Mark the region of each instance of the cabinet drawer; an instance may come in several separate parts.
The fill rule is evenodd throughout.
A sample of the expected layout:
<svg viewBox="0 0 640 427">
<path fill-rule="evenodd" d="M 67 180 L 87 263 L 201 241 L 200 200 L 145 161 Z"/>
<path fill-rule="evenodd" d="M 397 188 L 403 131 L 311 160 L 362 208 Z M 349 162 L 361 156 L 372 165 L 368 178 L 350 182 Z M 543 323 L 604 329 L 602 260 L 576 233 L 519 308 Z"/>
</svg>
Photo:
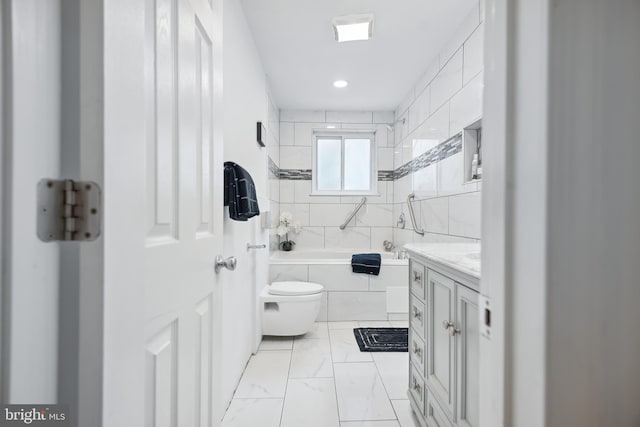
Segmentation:
<svg viewBox="0 0 640 427">
<path fill-rule="evenodd" d="M 420 338 L 415 330 L 411 329 L 409 337 L 409 351 L 410 359 L 414 364 L 417 370 L 424 376 L 425 356 L 425 348 L 424 341 Z"/>
<path fill-rule="evenodd" d="M 425 297 L 425 285 L 426 281 L 425 277 L 426 273 L 426 269 L 424 265 L 421 264 L 413 259 L 410 259 L 409 279 L 411 291 L 414 295 L 424 301 Z"/>
<path fill-rule="evenodd" d="M 425 413 L 425 393 L 426 393 L 424 381 L 412 364 L 410 362 L 409 377 L 409 393 L 414 400 L 423 416 Z"/>
<path fill-rule="evenodd" d="M 427 420 L 429 425 L 436 427 L 452 427 L 452 424 L 446 416 L 433 397 L 429 395 L 426 400 L 425 405 L 425 417 Z"/>
<path fill-rule="evenodd" d="M 410 314 L 410 326 L 414 329 L 418 336 L 424 336 L 426 318 L 425 313 L 425 305 L 416 298 L 411 298 Z"/>
</svg>

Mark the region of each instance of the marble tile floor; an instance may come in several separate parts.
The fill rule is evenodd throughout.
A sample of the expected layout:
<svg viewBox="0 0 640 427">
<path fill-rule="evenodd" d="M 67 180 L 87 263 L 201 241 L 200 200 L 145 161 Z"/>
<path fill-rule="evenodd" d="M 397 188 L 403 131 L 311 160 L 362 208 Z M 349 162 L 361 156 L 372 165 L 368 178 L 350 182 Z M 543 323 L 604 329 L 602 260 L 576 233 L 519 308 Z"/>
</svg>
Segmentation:
<svg viewBox="0 0 640 427">
<path fill-rule="evenodd" d="M 313 330 L 303 336 L 288 338 L 264 337 L 256 355 L 250 359 L 222 422 L 222 427 L 416 427 L 420 425 L 412 413 L 406 393 L 408 385 L 408 353 L 361 353 L 352 332 L 354 327 L 407 327 L 407 321 L 355 321 L 350 322 L 316 322 Z"/>
</svg>

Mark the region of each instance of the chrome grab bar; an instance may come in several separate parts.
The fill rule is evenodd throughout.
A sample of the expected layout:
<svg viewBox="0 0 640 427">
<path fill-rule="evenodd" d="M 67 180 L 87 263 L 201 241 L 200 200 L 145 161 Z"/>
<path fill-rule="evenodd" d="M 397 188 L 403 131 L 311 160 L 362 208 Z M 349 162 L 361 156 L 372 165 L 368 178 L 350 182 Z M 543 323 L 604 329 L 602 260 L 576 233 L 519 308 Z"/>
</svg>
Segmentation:
<svg viewBox="0 0 640 427">
<path fill-rule="evenodd" d="M 339 228 L 342 230 L 344 230 L 349 222 L 351 221 L 358 212 L 365 204 L 368 198 L 364 197 L 363 197 L 359 204 L 356 207 L 348 217 L 345 221 Z"/>
<path fill-rule="evenodd" d="M 407 199 L 408 209 L 410 214 L 410 218 L 412 223 L 413 228 L 416 234 L 421 235 L 419 236 L 424 236 L 425 233 L 423 229 L 419 228 L 418 227 L 415 216 L 414 207 L 413 209 L 412 201 L 415 197 L 415 193 L 412 193 L 408 195 Z"/>
<path fill-rule="evenodd" d="M 258 244 L 252 245 L 254 244 L 247 243 L 246 248 L 248 252 L 251 249 L 264 249 L 266 248 L 266 244 Z"/>
</svg>

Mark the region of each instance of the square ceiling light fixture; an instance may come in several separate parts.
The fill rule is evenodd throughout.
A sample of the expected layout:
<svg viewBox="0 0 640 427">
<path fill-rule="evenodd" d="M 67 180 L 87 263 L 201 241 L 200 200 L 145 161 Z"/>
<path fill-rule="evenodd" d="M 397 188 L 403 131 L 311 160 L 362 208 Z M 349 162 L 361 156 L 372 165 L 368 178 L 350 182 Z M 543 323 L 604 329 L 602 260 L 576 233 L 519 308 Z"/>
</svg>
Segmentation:
<svg viewBox="0 0 640 427">
<path fill-rule="evenodd" d="M 372 34 L 374 17 L 373 14 L 362 14 L 360 15 L 348 15 L 334 18 L 332 21 L 336 40 L 339 42 L 355 41 L 360 40 L 367 40 L 371 38 Z"/>
</svg>

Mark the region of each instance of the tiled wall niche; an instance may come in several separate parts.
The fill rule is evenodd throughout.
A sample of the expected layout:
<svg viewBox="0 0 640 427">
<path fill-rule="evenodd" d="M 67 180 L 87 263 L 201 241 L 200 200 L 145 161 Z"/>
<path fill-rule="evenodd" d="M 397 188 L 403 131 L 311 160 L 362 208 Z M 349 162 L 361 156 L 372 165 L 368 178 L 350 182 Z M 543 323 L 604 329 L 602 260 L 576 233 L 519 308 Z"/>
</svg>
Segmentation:
<svg viewBox="0 0 640 427">
<path fill-rule="evenodd" d="M 468 16 L 456 34 L 440 53 L 396 110 L 397 124 L 395 128 L 394 167 L 404 173 L 395 173 L 393 206 L 394 242 L 398 245 L 413 242 L 465 242 L 478 241 L 480 236 L 481 181 L 465 183 L 464 161 L 460 134 L 463 128 L 482 117 L 483 72 L 483 16 L 481 4 L 478 4 Z M 423 237 L 413 232 L 405 198 L 413 192 L 417 195 L 414 204 L 419 224 L 426 232 Z M 408 220 L 404 229 L 395 226 L 401 212 Z M 435 156 L 435 151 L 441 150 L 443 140 L 451 146 L 446 154 Z M 426 157 L 438 158 L 425 167 L 418 161 Z"/>
</svg>

